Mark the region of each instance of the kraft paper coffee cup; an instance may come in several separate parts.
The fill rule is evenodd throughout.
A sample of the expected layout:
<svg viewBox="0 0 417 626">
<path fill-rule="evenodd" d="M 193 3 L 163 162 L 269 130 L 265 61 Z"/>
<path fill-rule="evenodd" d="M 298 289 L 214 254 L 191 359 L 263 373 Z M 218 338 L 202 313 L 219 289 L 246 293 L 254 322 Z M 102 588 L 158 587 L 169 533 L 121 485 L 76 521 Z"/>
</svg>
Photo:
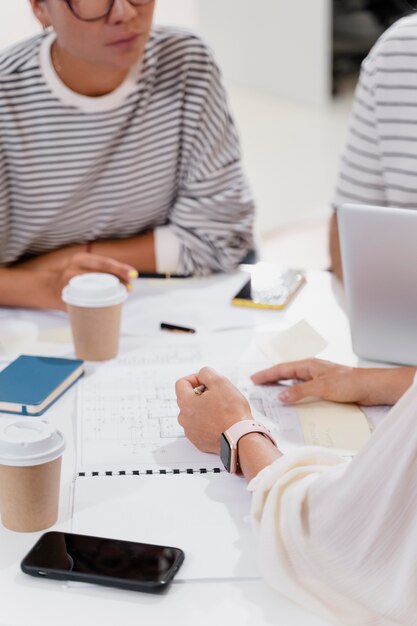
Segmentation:
<svg viewBox="0 0 417 626">
<path fill-rule="evenodd" d="M 58 516 L 61 464 L 62 455 L 65 448 L 64 436 L 49 423 L 31 418 L 15 418 L 0 421 L 0 512 L 3 525 L 8 529 L 21 532 L 33 532 L 43 530 L 53 525 L 57 520 Z"/>
<path fill-rule="evenodd" d="M 29 348 L 36 342 L 38 335 L 38 328 L 35 323 L 13 318 L 0 318 L 0 353 L 10 356 L 18 355 L 20 354 Z"/>
<path fill-rule="evenodd" d="M 73 277 L 62 292 L 62 299 L 67 304 L 76 354 L 79 358 L 90 361 L 102 361 L 116 357 L 118 353 L 122 304 L 127 299 L 127 290 L 114 275 L 101 273 L 91 273 Z"/>
</svg>

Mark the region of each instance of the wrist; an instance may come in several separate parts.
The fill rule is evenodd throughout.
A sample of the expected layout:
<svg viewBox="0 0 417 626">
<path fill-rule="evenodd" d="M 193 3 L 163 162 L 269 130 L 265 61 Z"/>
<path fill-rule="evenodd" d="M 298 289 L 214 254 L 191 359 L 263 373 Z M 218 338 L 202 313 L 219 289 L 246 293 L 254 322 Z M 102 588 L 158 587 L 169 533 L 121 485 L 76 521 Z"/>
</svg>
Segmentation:
<svg viewBox="0 0 417 626">
<path fill-rule="evenodd" d="M 412 384 L 415 376 L 416 369 L 412 367 L 399 367 L 397 368 L 377 368 L 357 370 L 362 379 L 363 391 L 359 403 L 367 405 L 376 405 L 381 404 L 392 405 L 396 403 Z"/>
<path fill-rule="evenodd" d="M 251 413 L 246 413 L 242 412 L 237 416 L 232 416 L 225 419 L 223 423 L 220 427 L 222 433 L 226 432 L 236 424 L 242 422 L 251 421 L 255 421 Z"/>
<path fill-rule="evenodd" d="M 238 454 L 240 450 L 256 444 L 257 446 L 261 442 L 265 442 L 266 439 L 262 433 L 256 432 L 249 432 L 242 436 L 237 444 Z"/>
<path fill-rule="evenodd" d="M 56 271 L 46 271 L 42 273 L 44 289 L 42 289 L 43 296 L 42 301 L 39 305 L 41 308 L 52 309 L 66 309 L 61 299 L 59 279 L 60 273 Z"/>
<path fill-rule="evenodd" d="M 238 445 L 239 464 L 245 479 L 249 482 L 261 471 L 272 464 L 283 455 L 282 451 L 263 436 L 257 433 L 251 433 L 241 439 Z"/>
<path fill-rule="evenodd" d="M 45 309 L 56 309 L 60 307 L 56 297 L 56 290 L 55 286 L 56 282 L 57 272 L 49 270 L 39 270 L 35 271 L 22 272 L 22 276 L 26 275 L 22 286 L 26 285 L 24 295 L 24 299 L 20 302 L 15 302 L 15 305 L 29 307 Z"/>
<path fill-rule="evenodd" d="M 228 472 L 232 473 L 236 473 L 240 470 L 239 455 L 239 442 L 245 439 L 251 435 L 256 435 L 266 440 L 276 448 L 277 445 L 272 435 L 269 431 L 263 424 L 252 419 L 240 419 L 222 433 L 220 441 L 220 454 L 223 464 Z"/>
<path fill-rule="evenodd" d="M 389 384 L 389 380 L 393 380 L 393 387 L 391 390 L 391 396 L 386 400 L 388 400 L 387 404 L 395 404 L 414 382 L 416 371 L 416 367 L 402 367 L 394 369 L 394 376 L 386 376 L 387 385 Z"/>
</svg>

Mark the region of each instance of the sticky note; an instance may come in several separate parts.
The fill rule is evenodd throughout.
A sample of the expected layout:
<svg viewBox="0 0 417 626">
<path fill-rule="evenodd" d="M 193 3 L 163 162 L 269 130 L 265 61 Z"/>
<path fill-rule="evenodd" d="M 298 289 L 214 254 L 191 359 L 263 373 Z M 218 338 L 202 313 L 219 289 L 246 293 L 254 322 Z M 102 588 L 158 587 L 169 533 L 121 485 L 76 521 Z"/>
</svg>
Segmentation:
<svg viewBox="0 0 417 626">
<path fill-rule="evenodd" d="M 365 415 L 356 404 L 345 404 L 323 401 L 314 401 L 307 403 L 297 404 L 297 409 L 306 445 L 322 446 L 335 449 L 347 454 L 355 454 L 369 439 L 371 432 Z"/>
<path fill-rule="evenodd" d="M 267 357 L 274 363 L 289 361 L 293 361 L 312 357 L 316 355 L 326 348 L 327 344 L 326 340 L 309 325 L 304 319 L 293 326 L 277 334 L 266 334 L 258 340 L 258 345 Z"/>
</svg>

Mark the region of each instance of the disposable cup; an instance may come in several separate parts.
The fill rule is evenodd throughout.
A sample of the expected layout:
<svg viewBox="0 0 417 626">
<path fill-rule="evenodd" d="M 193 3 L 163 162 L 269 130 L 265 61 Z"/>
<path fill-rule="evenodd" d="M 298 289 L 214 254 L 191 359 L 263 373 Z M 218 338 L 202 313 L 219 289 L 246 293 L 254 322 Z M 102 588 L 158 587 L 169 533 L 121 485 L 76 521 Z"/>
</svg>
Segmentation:
<svg viewBox="0 0 417 626">
<path fill-rule="evenodd" d="M 46 421 L 26 418 L 14 418 L 5 420 L 0 423 L 0 512 L 3 525 L 10 530 L 25 532 L 33 532 L 47 529 L 56 522 L 58 515 L 61 463 L 65 442 L 62 434 Z"/>
<path fill-rule="evenodd" d="M 69 283 L 62 292 L 62 299 L 67 304 L 76 355 L 80 358 L 90 361 L 102 361 L 116 357 L 118 353 L 122 305 L 127 297 L 127 290 L 115 276 L 102 273 L 91 273 L 77 276 L 71 279 Z"/>
<path fill-rule="evenodd" d="M 9 318 L 0 318 L 0 353 L 10 356 L 21 353 L 31 347 L 36 342 L 38 334 L 38 328 L 35 323 L 24 320 Z"/>
</svg>

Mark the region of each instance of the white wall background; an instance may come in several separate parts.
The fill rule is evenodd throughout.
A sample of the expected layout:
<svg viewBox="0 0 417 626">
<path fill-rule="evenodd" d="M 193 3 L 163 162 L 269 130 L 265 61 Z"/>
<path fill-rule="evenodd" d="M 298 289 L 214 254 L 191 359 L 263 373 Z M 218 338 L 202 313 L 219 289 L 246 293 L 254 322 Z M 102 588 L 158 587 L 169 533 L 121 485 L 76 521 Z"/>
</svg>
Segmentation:
<svg viewBox="0 0 417 626">
<path fill-rule="evenodd" d="M 320 106 L 327 103 L 331 95 L 331 66 L 332 0 L 199 0 L 199 11 L 200 27 L 203 33 L 213 45 L 227 80 L 240 86 L 305 103 Z"/>
<path fill-rule="evenodd" d="M 198 0 L 157 0 L 155 18 L 158 23 L 165 24 L 174 24 L 194 29 L 198 28 L 199 20 L 199 9 Z M 205 0 L 209 2 L 211 0 Z M 223 0 L 226 2 L 229 0 Z"/>
<path fill-rule="evenodd" d="M 3 48 L 39 32 L 41 28 L 36 21 L 32 14 L 28 0 L 0 0 L 0 48 Z"/>
</svg>

